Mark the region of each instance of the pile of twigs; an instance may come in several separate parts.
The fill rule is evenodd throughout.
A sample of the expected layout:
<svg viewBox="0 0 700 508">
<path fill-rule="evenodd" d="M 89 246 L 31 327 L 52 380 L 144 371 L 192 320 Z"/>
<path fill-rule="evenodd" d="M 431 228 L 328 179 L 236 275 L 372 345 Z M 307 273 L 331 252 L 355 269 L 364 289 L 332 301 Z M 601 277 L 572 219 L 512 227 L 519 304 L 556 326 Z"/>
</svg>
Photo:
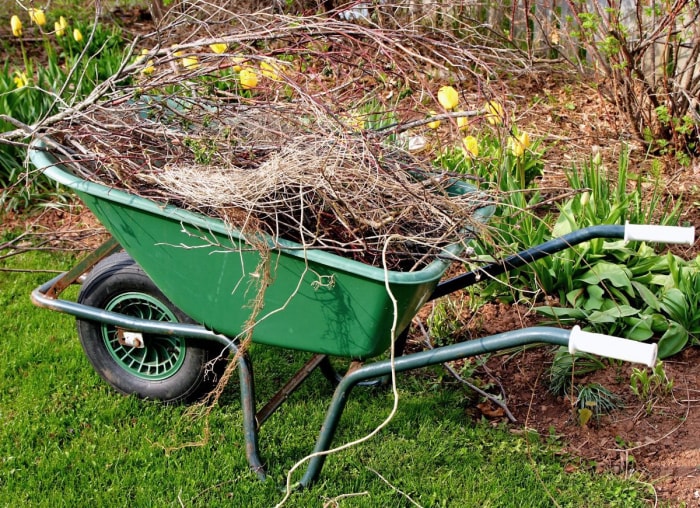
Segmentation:
<svg viewBox="0 0 700 508">
<path fill-rule="evenodd" d="M 427 124 L 424 100 L 434 87 L 425 82 L 428 72 L 462 80 L 481 64 L 455 42 L 408 31 L 381 30 L 339 20 L 271 16 L 265 25 L 259 15 L 249 18 L 237 17 L 238 28 L 227 32 L 222 29 L 206 38 L 174 46 L 162 38 L 124 70 L 119 89 L 47 130 L 76 164 L 73 168 L 85 178 L 222 219 L 245 234 L 264 233 L 273 239 L 293 240 L 304 247 L 325 249 L 388 269 L 411 270 L 419 268 L 452 243 L 463 240 L 465 230 L 474 230 L 473 211 L 485 204 L 483 196 L 451 194 L 452 177 L 434 175 L 430 159 L 409 152 L 407 145 L 411 128 L 418 129 Z M 454 114 L 442 114 L 444 124 L 458 133 Z M 253 83 L 243 77 L 245 72 L 256 74 Z M 391 254 L 383 263 L 382 252 Z M 475 116 L 476 110 L 462 114 Z"/>
</svg>

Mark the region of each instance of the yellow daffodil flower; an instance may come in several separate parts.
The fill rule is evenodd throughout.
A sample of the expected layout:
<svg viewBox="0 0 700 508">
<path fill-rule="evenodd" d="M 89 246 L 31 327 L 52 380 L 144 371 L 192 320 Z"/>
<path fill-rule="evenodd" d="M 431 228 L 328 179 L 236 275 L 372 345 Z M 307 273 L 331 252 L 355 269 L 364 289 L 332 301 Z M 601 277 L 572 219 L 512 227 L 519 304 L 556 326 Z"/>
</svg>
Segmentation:
<svg viewBox="0 0 700 508">
<path fill-rule="evenodd" d="M 229 46 L 225 43 L 215 43 L 215 44 L 208 45 L 212 51 L 217 54 L 221 54 L 225 52 Z"/>
<path fill-rule="evenodd" d="M 509 137 L 509 147 L 510 151 L 514 156 L 519 157 L 523 155 L 525 151 L 529 147 L 531 143 L 529 135 L 527 132 L 523 132 L 518 135 L 514 137 Z"/>
<path fill-rule="evenodd" d="M 28 79 L 26 75 L 26 73 L 17 71 L 15 71 L 15 75 L 13 78 L 13 80 L 15 84 L 17 89 L 20 89 L 28 85 Z"/>
<path fill-rule="evenodd" d="M 81 32 L 78 28 L 75 28 L 73 31 L 73 37 L 76 42 L 80 42 L 83 40 L 83 36 Z"/>
<path fill-rule="evenodd" d="M 278 80 L 279 78 L 278 71 L 279 73 L 279 68 L 276 64 L 265 61 L 261 61 L 259 65 L 263 76 L 272 80 Z"/>
<path fill-rule="evenodd" d="M 446 110 L 450 110 L 454 108 L 458 105 L 459 99 L 458 93 L 453 87 L 449 86 L 444 86 L 439 89 L 437 96 L 438 101 Z"/>
<path fill-rule="evenodd" d="M 141 71 L 142 74 L 147 76 L 151 74 L 155 71 L 155 67 L 153 63 L 153 60 L 148 60 L 147 64 Z"/>
<path fill-rule="evenodd" d="M 485 106 L 486 114 L 485 119 L 492 125 L 502 125 L 504 118 L 504 112 L 501 104 L 495 101 L 488 101 Z"/>
<path fill-rule="evenodd" d="M 472 157 L 477 157 L 479 154 L 479 150 L 478 141 L 475 137 L 470 135 L 463 138 L 462 143 L 462 149 L 465 155 L 468 155 Z"/>
<path fill-rule="evenodd" d="M 17 15 L 13 15 L 11 18 L 11 23 L 12 34 L 16 37 L 20 37 L 22 34 L 22 23 L 20 19 Z"/>
<path fill-rule="evenodd" d="M 344 119 L 347 125 L 354 131 L 362 131 L 365 127 L 365 122 L 361 113 L 353 112 L 348 115 L 344 116 Z"/>
<path fill-rule="evenodd" d="M 433 121 L 432 121 L 427 124 L 430 129 L 438 129 L 441 123 L 440 120 L 435 120 Z M 436 112 L 434 111 L 430 111 L 430 116 L 432 116 L 436 115 Z"/>
<path fill-rule="evenodd" d="M 55 22 L 54 27 L 56 36 L 59 37 L 63 37 L 68 26 L 68 24 L 66 20 L 63 16 L 60 16 L 59 21 Z"/>
<path fill-rule="evenodd" d="M 258 82 L 258 77 L 255 71 L 249 68 L 243 68 L 239 74 L 239 80 L 241 85 L 243 89 L 248 90 L 253 89 L 257 86 Z"/>
<path fill-rule="evenodd" d="M 44 26 L 46 23 L 46 17 L 43 11 L 44 10 L 33 8 L 28 9 L 28 13 L 32 22 L 33 22 L 39 26 Z"/>
</svg>

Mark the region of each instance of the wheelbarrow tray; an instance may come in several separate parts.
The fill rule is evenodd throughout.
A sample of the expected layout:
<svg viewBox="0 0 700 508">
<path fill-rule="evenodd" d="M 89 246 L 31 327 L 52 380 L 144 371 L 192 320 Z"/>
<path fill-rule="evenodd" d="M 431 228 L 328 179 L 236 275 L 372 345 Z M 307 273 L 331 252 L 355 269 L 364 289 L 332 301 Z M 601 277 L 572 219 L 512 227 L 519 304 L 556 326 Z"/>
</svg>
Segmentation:
<svg viewBox="0 0 700 508">
<path fill-rule="evenodd" d="M 231 337 L 245 336 L 252 312 L 252 303 L 259 295 L 261 273 L 261 253 L 246 242 L 242 234 L 218 219 L 160 203 L 78 177 L 40 142 L 36 140 L 28 153 L 32 163 L 50 178 L 72 189 L 120 244 L 136 261 L 165 295 L 188 316 L 215 332 Z M 252 340 L 257 343 L 331 355 L 364 359 L 376 356 L 388 350 L 394 326 L 396 335 L 407 327 L 414 316 L 431 295 L 449 265 L 463 249 L 463 242 L 457 242 L 445 249 L 445 254 L 419 271 L 409 272 L 389 271 L 327 252 L 307 249 L 295 242 L 267 239 L 270 247 L 267 265 L 270 284 L 263 291 L 263 310 L 255 316 Z M 476 209 L 475 220 L 485 221 L 493 212 L 493 206 Z M 474 192 L 473 186 L 457 181 L 450 190 L 456 193 Z"/>
</svg>

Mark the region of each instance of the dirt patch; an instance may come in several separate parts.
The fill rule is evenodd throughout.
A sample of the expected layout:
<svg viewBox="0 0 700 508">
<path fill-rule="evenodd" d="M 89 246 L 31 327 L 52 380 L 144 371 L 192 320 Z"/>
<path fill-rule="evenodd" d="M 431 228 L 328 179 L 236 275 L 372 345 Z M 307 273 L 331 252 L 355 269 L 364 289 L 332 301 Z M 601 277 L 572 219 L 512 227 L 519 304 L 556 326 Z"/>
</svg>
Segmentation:
<svg viewBox="0 0 700 508">
<path fill-rule="evenodd" d="M 50 206 L 29 216 L 12 212 L 6 212 L 1 217 L 0 234 L 3 239 L 0 243 L 0 259 L 7 258 L 29 250 L 54 250 L 84 252 L 95 248 L 108 238 L 108 234 L 92 213 L 80 204 L 62 206 Z"/>
<path fill-rule="evenodd" d="M 495 375 L 505 387 L 508 399 L 508 407 L 519 422 L 514 428 L 523 427 L 534 429 L 542 436 L 556 436 L 564 445 L 564 451 L 572 456 L 567 471 L 585 468 L 598 472 L 609 471 L 629 477 L 635 477 L 654 486 L 659 498 L 674 503 L 684 502 L 688 506 L 700 506 L 700 371 L 697 367 L 700 362 L 700 348 L 692 347 L 664 362 L 667 375 L 673 382 L 672 393 L 655 400 L 648 412 L 643 401 L 639 400 L 630 389 L 630 378 L 634 365 L 611 363 L 609 367 L 576 380 L 576 384 L 599 383 L 620 398 L 619 408 L 610 414 L 592 418 L 583 426 L 569 397 L 556 397 L 549 392 L 549 369 L 553 360 L 552 348 L 531 349 L 515 355 L 493 355 L 487 364 L 491 375 Z"/>
</svg>

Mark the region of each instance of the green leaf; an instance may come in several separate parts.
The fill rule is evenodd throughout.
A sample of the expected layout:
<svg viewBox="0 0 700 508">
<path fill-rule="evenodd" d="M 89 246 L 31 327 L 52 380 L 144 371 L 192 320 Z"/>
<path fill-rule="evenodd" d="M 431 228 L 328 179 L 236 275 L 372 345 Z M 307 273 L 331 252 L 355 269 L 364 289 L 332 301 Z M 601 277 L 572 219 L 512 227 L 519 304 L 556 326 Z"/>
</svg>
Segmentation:
<svg viewBox="0 0 700 508">
<path fill-rule="evenodd" d="M 571 209 L 571 205 L 572 201 L 568 201 L 560 210 L 560 214 L 555 224 L 552 229 L 552 237 L 557 238 L 567 234 L 579 228 Z"/>
<path fill-rule="evenodd" d="M 603 289 L 597 285 L 593 286 L 589 285 L 586 289 L 589 296 L 589 298 L 585 301 L 583 306 L 585 310 L 599 310 L 602 308 L 604 301 L 604 295 L 605 293 Z"/>
<path fill-rule="evenodd" d="M 654 274 L 650 281 L 648 285 L 657 285 L 662 287 L 671 286 L 672 284 L 672 278 L 667 274 Z"/>
<path fill-rule="evenodd" d="M 669 321 L 667 317 L 662 314 L 658 313 L 651 314 L 651 326 L 652 330 L 656 333 L 660 333 L 664 332 L 668 329 L 669 325 Z"/>
<path fill-rule="evenodd" d="M 586 319 L 586 313 L 579 309 L 566 308 L 560 307 L 542 306 L 540 307 L 535 307 L 534 310 L 549 317 L 565 320 L 579 320 Z"/>
<path fill-rule="evenodd" d="M 590 322 L 599 324 L 602 323 L 614 323 L 619 318 L 632 316 L 638 314 L 639 310 L 627 305 L 619 305 L 604 311 L 595 311 L 588 315 L 588 319 Z"/>
<path fill-rule="evenodd" d="M 624 321 L 631 327 L 626 334 L 626 338 L 639 341 L 645 341 L 653 337 L 654 333 L 651 327 L 651 319 L 649 318 L 628 317 Z"/>
<path fill-rule="evenodd" d="M 571 291 L 566 294 L 566 301 L 573 307 L 581 306 L 579 299 L 584 293 L 584 288 L 579 288 Z M 582 302 L 584 307 L 586 302 Z M 578 305 L 576 304 L 578 300 Z"/>
<path fill-rule="evenodd" d="M 658 345 L 658 358 L 666 358 L 675 354 L 684 348 L 688 341 L 688 331 L 682 326 L 675 322 L 671 322 L 668 329 L 660 339 Z"/>
<path fill-rule="evenodd" d="M 587 318 L 589 322 L 597 324 L 613 324 L 616 320 L 616 316 L 612 315 L 609 311 L 594 311 Z"/>
<path fill-rule="evenodd" d="M 631 303 L 629 297 L 621 290 L 611 285 L 606 288 L 609 294 L 609 297 L 606 301 L 610 303 L 606 308 L 610 308 L 614 305 L 630 305 Z M 626 290 L 634 296 L 631 284 Z"/>
<path fill-rule="evenodd" d="M 580 279 L 580 280 L 591 285 L 598 285 L 601 281 L 608 280 L 614 286 L 620 288 L 626 288 L 630 287 L 630 272 L 624 267 L 620 265 L 607 262 L 600 262 L 592 266 Z"/>
<path fill-rule="evenodd" d="M 685 296 L 678 288 L 671 288 L 664 293 L 660 303 L 661 309 L 667 313 L 674 321 L 682 322 L 686 321 L 688 309 L 687 306 L 687 301 Z"/>
<path fill-rule="evenodd" d="M 658 299 L 654 293 L 645 285 L 634 280 L 630 282 L 634 288 L 647 306 L 652 309 L 656 311 L 660 311 L 660 303 Z"/>
</svg>

